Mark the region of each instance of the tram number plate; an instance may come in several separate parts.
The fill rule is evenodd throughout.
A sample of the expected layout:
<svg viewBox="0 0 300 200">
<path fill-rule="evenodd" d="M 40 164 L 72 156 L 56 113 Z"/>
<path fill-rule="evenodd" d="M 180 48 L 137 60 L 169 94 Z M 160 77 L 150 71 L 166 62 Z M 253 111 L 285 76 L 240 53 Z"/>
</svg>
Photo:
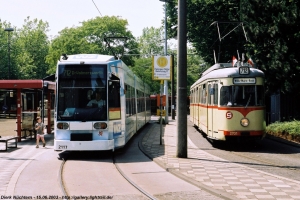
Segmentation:
<svg viewBox="0 0 300 200">
<path fill-rule="evenodd" d="M 248 75 L 249 73 L 249 67 L 239 67 L 239 74 L 242 75 Z"/>
</svg>

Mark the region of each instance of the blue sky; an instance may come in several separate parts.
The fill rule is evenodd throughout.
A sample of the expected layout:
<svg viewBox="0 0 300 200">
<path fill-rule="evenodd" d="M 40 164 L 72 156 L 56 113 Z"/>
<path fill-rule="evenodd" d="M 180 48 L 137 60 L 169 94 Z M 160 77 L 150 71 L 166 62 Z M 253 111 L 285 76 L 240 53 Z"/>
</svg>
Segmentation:
<svg viewBox="0 0 300 200">
<path fill-rule="evenodd" d="M 54 36 L 58 34 L 58 32 L 67 27 L 80 26 L 80 22 L 94 18 L 100 15 L 92 0 L 0 0 L 0 18 L 2 22 L 5 21 L 10 22 L 14 26 L 21 28 L 24 23 L 24 21 L 29 15 L 31 20 L 36 18 L 48 22 L 50 30 L 48 34 L 50 36 Z M 129 25 L 127 28 L 132 32 L 135 37 L 141 36 L 143 28 L 152 26 L 159 29 L 164 18 L 164 14 L 163 7 L 164 3 L 158 0 L 94 0 L 102 16 L 119 16 L 124 19 L 127 19 Z"/>
</svg>

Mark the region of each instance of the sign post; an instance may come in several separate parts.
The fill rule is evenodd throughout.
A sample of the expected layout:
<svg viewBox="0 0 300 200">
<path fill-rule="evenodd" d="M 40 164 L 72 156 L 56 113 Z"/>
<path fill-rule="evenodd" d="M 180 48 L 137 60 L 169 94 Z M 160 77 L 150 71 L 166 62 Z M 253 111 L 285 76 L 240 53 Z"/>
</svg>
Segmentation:
<svg viewBox="0 0 300 200">
<path fill-rule="evenodd" d="M 152 59 L 152 79 L 161 81 L 161 87 L 162 89 L 164 79 L 165 80 L 170 80 L 171 74 L 171 69 L 172 71 L 171 65 L 172 67 L 171 63 L 172 61 L 170 56 L 153 56 Z M 162 99 L 163 93 L 162 95 L 162 90 L 161 88 L 160 103 L 160 146 L 162 143 Z M 167 118 L 168 116 L 168 107 L 165 108 L 165 114 Z M 165 100 L 168 101 L 168 99 Z"/>
</svg>

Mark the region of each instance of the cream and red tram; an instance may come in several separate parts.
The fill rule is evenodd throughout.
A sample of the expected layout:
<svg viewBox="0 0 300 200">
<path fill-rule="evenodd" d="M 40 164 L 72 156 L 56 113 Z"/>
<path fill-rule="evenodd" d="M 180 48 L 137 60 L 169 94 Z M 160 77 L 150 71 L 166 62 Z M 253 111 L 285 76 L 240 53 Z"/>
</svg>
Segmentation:
<svg viewBox="0 0 300 200">
<path fill-rule="evenodd" d="M 259 140 L 263 138 L 265 134 L 265 116 L 264 93 L 264 73 L 260 70 L 253 68 L 250 64 L 238 62 L 236 66 L 233 67 L 231 63 L 217 63 L 204 72 L 199 80 L 198 80 L 191 86 L 190 93 L 191 97 L 190 112 L 190 119 L 194 124 L 198 128 L 207 135 L 208 138 L 215 140 L 221 140 L 225 141 L 246 139 L 244 140 Z"/>
</svg>

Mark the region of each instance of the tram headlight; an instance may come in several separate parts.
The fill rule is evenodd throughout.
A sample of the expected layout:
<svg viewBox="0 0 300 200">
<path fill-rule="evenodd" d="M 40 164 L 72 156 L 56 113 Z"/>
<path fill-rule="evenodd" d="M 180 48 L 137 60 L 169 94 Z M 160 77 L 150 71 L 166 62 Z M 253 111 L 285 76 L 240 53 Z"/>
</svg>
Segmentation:
<svg viewBox="0 0 300 200">
<path fill-rule="evenodd" d="M 98 123 L 94 123 L 94 128 L 97 129 L 106 129 L 107 127 L 107 123 L 103 122 L 96 122 Z"/>
<path fill-rule="evenodd" d="M 250 122 L 249 123 L 249 119 L 245 118 L 243 118 L 240 120 L 240 124 L 244 127 L 247 127 L 248 126 Z"/>
<path fill-rule="evenodd" d="M 57 128 L 60 129 L 69 129 L 69 124 L 67 123 L 57 123 Z"/>
</svg>

